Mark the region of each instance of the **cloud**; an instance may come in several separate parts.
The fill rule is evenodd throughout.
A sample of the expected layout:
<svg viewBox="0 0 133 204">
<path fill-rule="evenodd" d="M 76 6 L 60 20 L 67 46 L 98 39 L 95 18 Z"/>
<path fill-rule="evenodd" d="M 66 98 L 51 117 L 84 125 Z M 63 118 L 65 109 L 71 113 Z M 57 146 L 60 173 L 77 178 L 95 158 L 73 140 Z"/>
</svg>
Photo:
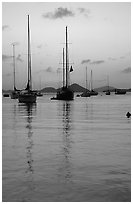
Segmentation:
<svg viewBox="0 0 133 204">
<path fill-rule="evenodd" d="M 122 56 L 118 57 L 121 59 L 124 59 L 128 57 L 131 57 L 131 52 L 128 52 L 126 53 Z"/>
<path fill-rule="evenodd" d="M 52 71 L 52 67 L 47 67 L 49 68 L 45 69 L 45 71 L 51 73 Z"/>
<path fill-rule="evenodd" d="M 43 74 L 44 72 L 48 72 L 49 73 L 53 72 L 52 67 L 49 66 L 49 67 L 45 69 L 41 69 L 37 71 L 36 70 L 36 74 L 40 74 L 39 73 Z"/>
<path fill-rule="evenodd" d="M 87 10 L 84 8 L 78 8 L 78 9 L 80 13 L 83 13 Z"/>
<path fill-rule="evenodd" d="M 89 64 L 100 64 L 106 62 L 103 60 L 96 60 L 98 61 L 93 61 Z"/>
<path fill-rule="evenodd" d="M 123 71 L 122 69 L 122 73 L 128 74 L 126 73 L 131 73 L 131 67 L 129 67 L 125 68 Z"/>
<path fill-rule="evenodd" d="M 21 44 L 18 42 L 13 42 L 12 45 L 16 45 L 14 46 Z"/>
<path fill-rule="evenodd" d="M 4 61 L 8 60 L 12 58 L 13 57 L 8 55 L 2 54 L 2 60 Z"/>
<path fill-rule="evenodd" d="M 82 60 L 81 64 L 87 64 L 85 63 L 96 64 L 100 64 L 106 62 L 104 60 L 100 60 L 92 61 L 92 63 L 90 59 L 85 59 L 87 60 Z"/>
<path fill-rule="evenodd" d="M 43 14 L 43 16 L 44 18 L 55 19 L 66 17 L 73 17 L 75 14 L 70 10 L 69 10 L 66 8 L 58 7 L 60 8 L 58 8 L 53 12 L 49 12 L 45 14 Z"/>
<path fill-rule="evenodd" d="M 108 59 L 113 61 L 117 59 L 115 58 L 109 57 Z"/>
<path fill-rule="evenodd" d="M 91 60 L 89 59 L 85 59 L 87 60 L 82 60 L 81 64 L 89 63 Z"/>
<path fill-rule="evenodd" d="M 18 61 L 23 62 L 22 58 L 21 60 L 21 55 L 19 53 L 16 59 Z"/>
<path fill-rule="evenodd" d="M 121 56 L 120 59 L 124 59 L 125 57 L 126 56 Z"/>
<path fill-rule="evenodd" d="M 3 31 L 9 28 L 9 26 L 7 25 L 3 25 L 2 28 Z"/>
<path fill-rule="evenodd" d="M 85 8 L 78 8 L 78 9 L 81 15 L 82 14 L 84 14 L 87 18 L 89 14 L 90 16 L 90 10 Z"/>
</svg>

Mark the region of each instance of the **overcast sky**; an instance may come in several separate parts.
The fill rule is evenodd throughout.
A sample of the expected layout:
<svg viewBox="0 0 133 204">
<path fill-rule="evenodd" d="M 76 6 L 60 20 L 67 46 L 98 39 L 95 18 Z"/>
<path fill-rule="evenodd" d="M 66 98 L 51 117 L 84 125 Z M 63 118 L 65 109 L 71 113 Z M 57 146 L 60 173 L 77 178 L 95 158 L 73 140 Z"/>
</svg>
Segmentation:
<svg viewBox="0 0 133 204">
<path fill-rule="evenodd" d="M 91 2 L 81 3 L 77 2 L 71 3 L 70 2 L 48 3 L 43 2 L 39 3 L 21 3 L 3 2 L 2 6 L 2 83 L 3 89 L 11 89 L 13 86 L 13 53 L 12 43 L 16 44 L 15 48 L 16 66 L 16 82 L 17 88 L 24 88 L 27 80 L 27 15 L 30 14 L 31 45 L 32 61 L 32 67 L 33 87 L 37 88 L 49 86 L 59 87 L 61 84 L 61 75 L 60 71 L 62 67 L 62 51 L 65 41 L 65 26 L 68 26 L 69 54 L 69 60 L 73 65 L 73 71 L 71 74 L 71 83 L 78 83 L 83 86 L 85 86 L 85 68 L 88 67 L 88 81 L 89 81 L 91 68 L 93 72 L 93 86 L 94 88 L 107 85 L 107 74 L 109 77 L 110 86 L 114 86 L 120 88 L 127 88 L 131 87 L 131 23 L 131 12 L 130 3 L 110 2 L 96 3 L 98 2 L 90 3 Z"/>
</svg>

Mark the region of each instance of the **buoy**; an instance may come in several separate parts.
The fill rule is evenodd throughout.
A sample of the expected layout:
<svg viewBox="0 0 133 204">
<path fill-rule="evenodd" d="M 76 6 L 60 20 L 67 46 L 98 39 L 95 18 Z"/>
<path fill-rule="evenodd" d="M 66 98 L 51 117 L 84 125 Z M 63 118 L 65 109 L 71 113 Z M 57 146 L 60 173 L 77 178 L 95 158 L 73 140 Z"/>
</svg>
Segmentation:
<svg viewBox="0 0 133 204">
<path fill-rule="evenodd" d="M 131 113 L 127 112 L 127 115 L 126 113 L 127 118 L 130 118 L 131 117 Z"/>
</svg>

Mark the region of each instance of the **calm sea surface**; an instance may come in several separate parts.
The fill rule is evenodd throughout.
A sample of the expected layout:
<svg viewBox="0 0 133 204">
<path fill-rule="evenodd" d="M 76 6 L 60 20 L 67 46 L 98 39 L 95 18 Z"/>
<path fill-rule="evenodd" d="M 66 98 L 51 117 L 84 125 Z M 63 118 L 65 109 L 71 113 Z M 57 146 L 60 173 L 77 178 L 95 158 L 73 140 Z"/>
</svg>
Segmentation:
<svg viewBox="0 0 133 204">
<path fill-rule="evenodd" d="M 77 98 L 73 101 L 68 102 L 62 101 L 50 101 L 50 95 L 45 95 L 37 99 L 37 104 L 32 106 L 27 106 L 23 104 L 19 104 L 18 101 L 8 98 L 3 98 L 2 109 L 2 127 L 3 165 L 3 171 L 2 175 L 3 179 L 3 201 L 18 201 L 27 202 L 31 201 L 35 202 L 44 201 L 58 202 L 80 201 L 98 201 L 102 202 L 107 201 L 131 201 L 131 119 L 126 118 L 125 113 L 131 110 L 131 96 L 128 92 L 126 95 L 113 95 L 107 96 L 103 94 L 95 97 L 85 98 Z"/>
</svg>

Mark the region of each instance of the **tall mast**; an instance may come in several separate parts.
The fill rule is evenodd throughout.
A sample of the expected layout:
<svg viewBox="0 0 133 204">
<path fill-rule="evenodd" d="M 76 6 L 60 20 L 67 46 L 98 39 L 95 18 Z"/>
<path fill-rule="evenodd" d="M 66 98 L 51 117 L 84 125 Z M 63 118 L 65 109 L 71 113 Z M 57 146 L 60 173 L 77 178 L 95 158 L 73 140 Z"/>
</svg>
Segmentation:
<svg viewBox="0 0 133 204">
<path fill-rule="evenodd" d="M 109 76 L 107 76 L 107 80 L 108 84 L 107 87 L 108 85 L 108 92 L 109 90 Z"/>
<path fill-rule="evenodd" d="M 86 92 L 88 87 L 87 80 L 87 66 L 86 68 Z"/>
<path fill-rule="evenodd" d="M 93 89 L 93 85 L 92 74 L 92 69 L 91 71 L 91 81 L 90 86 L 91 84 L 90 91 L 94 90 Z"/>
<path fill-rule="evenodd" d="M 40 91 L 41 89 L 41 76 L 39 77 L 40 81 Z"/>
<path fill-rule="evenodd" d="M 15 44 L 13 44 L 13 59 L 14 71 L 13 70 L 14 76 L 14 91 L 16 89 L 15 80 Z"/>
<path fill-rule="evenodd" d="M 30 34 L 29 21 L 29 14 L 28 17 L 28 90 L 32 89 L 31 83 L 32 85 L 31 80 L 31 59 L 30 46 Z"/>
<path fill-rule="evenodd" d="M 64 57 L 64 47 L 63 49 L 63 88 L 65 85 L 65 73 L 64 60 L 65 60 Z"/>
<path fill-rule="evenodd" d="M 67 25 L 66 27 L 66 88 L 68 88 L 68 48 L 67 35 Z"/>
</svg>

